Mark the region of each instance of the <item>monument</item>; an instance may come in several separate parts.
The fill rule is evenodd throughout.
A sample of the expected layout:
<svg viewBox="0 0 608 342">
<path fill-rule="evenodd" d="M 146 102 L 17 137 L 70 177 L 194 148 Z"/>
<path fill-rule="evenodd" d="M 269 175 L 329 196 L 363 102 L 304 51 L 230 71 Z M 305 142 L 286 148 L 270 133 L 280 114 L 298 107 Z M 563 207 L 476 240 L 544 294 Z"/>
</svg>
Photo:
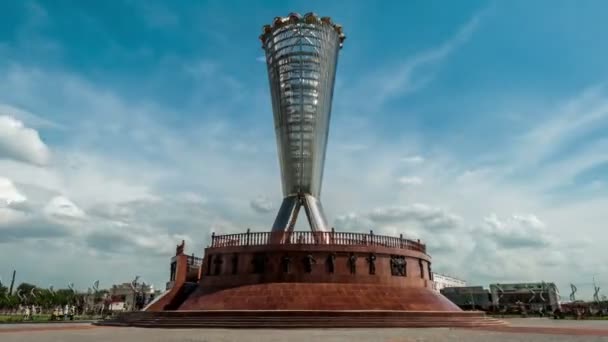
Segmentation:
<svg viewBox="0 0 608 342">
<path fill-rule="evenodd" d="M 339 51 L 345 38 L 341 26 L 332 23 L 329 17 L 320 18 L 310 13 L 302 17 L 293 13 L 284 18 L 275 18 L 273 24 L 264 26 L 260 39 L 265 50 L 281 174 L 284 198 L 272 228 L 273 232 L 292 231 L 301 207 L 305 210 L 311 230 L 315 232 L 327 232 L 329 229 L 320 199 L 335 77 Z"/>
<path fill-rule="evenodd" d="M 431 259 L 423 243 L 400 236 L 394 237 L 367 233 L 341 232 L 329 227 L 320 200 L 334 83 L 339 52 L 346 38 L 341 27 L 328 18 L 309 13 L 303 16 L 293 13 L 285 17 L 276 17 L 272 24 L 264 26 L 260 37 L 266 58 L 284 199 L 272 227 L 267 231 L 222 235 L 213 234 L 200 264 L 190 264 L 181 244 L 177 249 L 171 274 L 171 289 L 141 312 L 123 316 L 118 320 L 120 324 L 142 326 L 203 327 L 383 327 L 463 326 L 503 324 L 497 320 L 487 318 L 481 312 L 464 312 L 446 298 L 432 290 Z M 296 220 L 302 207 L 310 225 L 309 231 L 294 231 Z M 198 277 L 192 280 L 192 270 L 198 266 Z"/>
</svg>

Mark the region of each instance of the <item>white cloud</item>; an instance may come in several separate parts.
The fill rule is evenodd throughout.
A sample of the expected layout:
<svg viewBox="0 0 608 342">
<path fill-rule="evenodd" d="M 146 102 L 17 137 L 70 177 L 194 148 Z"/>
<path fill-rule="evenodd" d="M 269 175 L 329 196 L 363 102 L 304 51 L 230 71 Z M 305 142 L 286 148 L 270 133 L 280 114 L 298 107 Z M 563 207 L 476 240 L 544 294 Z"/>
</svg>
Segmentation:
<svg viewBox="0 0 608 342">
<path fill-rule="evenodd" d="M 19 222 L 23 222 L 27 217 L 25 213 L 13 209 L 8 207 L 0 207 L 0 227 L 5 226 L 11 225 Z"/>
<path fill-rule="evenodd" d="M 604 181 L 600 180 L 593 180 L 592 182 L 588 184 L 587 188 L 591 190 L 600 190 L 604 188 L 606 184 Z"/>
<path fill-rule="evenodd" d="M 478 230 L 482 234 L 503 248 L 545 247 L 551 243 L 551 237 L 545 228 L 545 224 L 534 215 L 514 215 L 507 219 L 500 219 L 496 214 L 492 214 L 484 218 L 484 222 Z"/>
<path fill-rule="evenodd" d="M 184 68 L 187 73 L 194 77 L 199 78 L 209 77 L 214 75 L 219 72 L 219 68 L 218 64 L 210 60 L 203 59 L 194 63 L 185 65 Z"/>
<path fill-rule="evenodd" d="M 391 65 L 386 69 L 374 71 L 374 73 L 364 78 L 354 94 L 366 94 L 366 96 L 352 95 L 348 97 L 356 100 L 358 104 L 364 103 L 366 109 L 376 108 L 392 98 L 410 93 L 423 87 L 435 78 L 433 68 L 446 59 L 449 55 L 469 41 L 478 28 L 482 19 L 490 9 L 486 8 L 473 16 L 457 30 L 455 34 L 438 45 L 416 54 L 399 63 Z"/>
<path fill-rule="evenodd" d="M 361 215 L 356 213 L 349 213 L 343 215 L 337 216 L 334 222 L 335 227 L 338 231 L 342 231 L 365 232 L 369 230 L 369 229 L 373 229 L 375 225 L 369 217 L 365 215 Z"/>
<path fill-rule="evenodd" d="M 77 152 L 78 153 L 65 153 L 60 157 L 63 164 L 50 172 L 59 175 L 57 187 L 59 191 L 67 194 L 76 201 L 88 204 L 98 202 L 124 202 L 144 198 L 151 198 L 155 196 L 151 193 L 150 184 L 164 177 L 162 169 L 150 169 L 134 160 L 130 164 L 117 158 Z M 146 170 L 144 173 L 138 170 Z"/>
<path fill-rule="evenodd" d="M 372 211 L 369 216 L 372 221 L 380 223 L 387 223 L 403 221 L 412 221 L 420 223 L 424 228 L 437 230 L 454 228 L 460 224 L 461 218 L 440 208 L 430 206 L 425 204 L 417 203 L 409 205 L 379 208 Z"/>
<path fill-rule="evenodd" d="M 524 134 L 521 138 L 521 145 L 526 147 L 526 153 L 522 155 L 522 162 L 530 163 L 541 161 L 567 144 L 572 143 L 596 129 L 605 124 L 608 117 L 608 99 L 606 95 L 606 86 L 597 86 L 586 89 L 576 97 L 558 102 L 547 117 L 542 117 L 542 121 L 534 128 Z"/>
<path fill-rule="evenodd" d="M 537 193 L 572 185 L 577 175 L 608 162 L 608 140 L 602 133 L 608 126 L 608 93 L 605 86 L 593 86 L 565 99 L 561 98 L 551 104 L 541 103 L 545 110 L 539 112 L 535 105 L 525 105 L 519 112 L 535 111 L 536 120 L 528 122 L 526 128 L 515 136 L 511 145 L 500 155 L 493 153 L 491 159 L 503 167 L 494 171 L 495 176 L 502 178 L 526 176 L 529 189 Z"/>
<path fill-rule="evenodd" d="M 44 165 L 48 163 L 50 159 L 50 152 L 47 146 L 41 139 L 37 131 L 31 128 L 27 127 L 20 121 L 8 115 L 0 115 L 0 158 L 8 158 L 38 165 Z"/>
<path fill-rule="evenodd" d="M 102 254 L 107 255 L 117 254 L 118 255 L 138 255 L 167 256 L 175 252 L 175 245 L 182 240 L 186 240 L 190 246 L 192 239 L 186 235 L 163 232 L 155 228 L 135 225 L 125 225 L 107 223 L 103 225 L 103 229 L 97 229 L 86 236 L 85 240 L 87 245 L 91 248 Z"/>
<path fill-rule="evenodd" d="M 0 230 L 2 233 L 0 239 L 0 243 L 17 239 L 65 237 L 72 232 L 74 220 L 82 220 L 85 214 L 71 201 L 67 198 L 60 196 L 53 197 L 49 202 L 45 203 L 43 197 L 32 196 L 29 198 L 18 189 L 10 179 L 0 177 L 0 222 Z"/>
<path fill-rule="evenodd" d="M 540 220 L 539 218 L 532 214 L 525 215 L 515 214 L 514 216 L 513 214 L 513 219 L 520 222 L 524 225 L 536 229 L 542 229 L 545 227 L 545 223 Z"/>
<path fill-rule="evenodd" d="M 423 162 L 424 162 L 425 159 L 421 156 L 417 155 L 412 155 L 414 156 L 409 156 L 401 158 L 401 159 L 404 163 L 413 164 L 419 164 Z"/>
<path fill-rule="evenodd" d="M 273 205 L 271 201 L 265 197 L 258 197 L 252 200 L 251 199 L 250 205 L 253 210 L 260 213 L 268 213 L 274 210 Z"/>
<path fill-rule="evenodd" d="M 362 151 L 368 148 L 368 146 L 364 144 L 358 143 L 344 143 L 339 145 L 335 148 L 348 152 L 357 152 Z"/>
<path fill-rule="evenodd" d="M 35 129 L 40 128 L 65 129 L 65 127 L 58 123 L 34 114 L 24 109 L 13 106 L 6 104 L 0 103 L 0 113 L 8 113 L 8 115 L 19 121 L 23 122 L 24 125 Z"/>
<path fill-rule="evenodd" d="M 414 186 L 421 185 L 423 182 L 421 178 L 417 177 L 402 177 L 398 179 L 398 183 L 404 186 Z"/>
<path fill-rule="evenodd" d="M 137 272 L 161 282 L 167 279 L 166 269 L 159 268 L 174 251 L 175 244 L 185 238 L 192 251 L 199 254 L 211 232 L 224 233 L 269 229 L 273 217 L 255 212 L 273 213 L 270 199 L 281 200 L 280 179 L 266 93 L 260 90 L 247 104 L 262 102 L 261 106 L 246 111 L 263 113 L 268 120 L 266 131 L 253 127 L 246 131 L 239 130 L 243 122 L 231 122 L 235 99 L 214 101 L 213 95 L 243 88 L 234 77 L 212 82 L 225 69 L 220 62 L 203 59 L 196 62 L 173 61 L 176 72 L 184 72 L 201 86 L 188 101 L 205 104 L 187 116 L 180 116 L 176 109 L 151 99 L 123 96 L 121 92 L 92 83 L 74 74 L 15 64 L 0 69 L 6 80 L 0 84 L 0 112 L 10 114 L 31 132 L 55 128 L 37 119 L 61 113 L 61 122 L 70 124 L 60 146 L 53 146 L 53 162 L 43 168 L 11 160 L 0 160 L 0 184 L 0 198 L 12 204 L 0 208 L 0 257 L 29 275 L 32 282 L 60 277 L 89 281 L 91 269 L 97 270 L 95 277 L 119 281 L 134 274 L 133 267 L 124 267 L 124 259 L 138 256 Z M 606 103 L 603 91 L 595 90 L 551 107 L 539 115 L 548 120 L 522 122 L 515 134 L 522 134 L 513 146 L 489 150 L 491 163 L 481 163 L 467 155 L 461 155 L 440 139 L 430 146 L 424 138 L 405 133 L 399 141 L 384 141 L 382 132 L 373 131 L 367 120 L 348 115 L 330 134 L 322 201 L 337 230 L 369 232 L 420 238 L 428 244 L 436 270 L 444 270 L 476 285 L 507 278 L 515 281 L 544 279 L 564 284 L 576 274 L 584 276 L 603 269 L 607 262 L 600 252 L 608 239 L 604 233 L 606 200 L 599 188 L 597 198 L 564 199 L 558 202 L 543 190 L 571 181 L 575 176 L 605 160 L 606 142 L 594 140 L 573 152 L 560 149 L 606 123 Z M 480 22 L 475 17 L 444 43 L 416 55 L 374 77 L 364 79 L 361 89 L 366 94 L 375 89 L 370 106 L 417 89 L 434 77 L 433 69 L 472 38 Z M 416 191 L 395 191 L 395 179 L 404 174 L 417 174 L 404 183 L 423 183 Z M 187 117 L 188 123 L 178 129 L 159 122 L 163 116 Z M 8 103 L 25 103 L 35 117 L 12 106 Z M 243 191 L 264 195 L 252 201 L 243 197 Z M 586 241 L 572 242 L 574 226 L 578 237 L 590 237 Z M 45 265 L 34 251 L 44 251 Z M 516 100 L 509 102 L 509 109 L 519 106 Z M 368 101 L 369 96 L 358 96 L 353 99 Z M 522 177 L 510 177 L 515 169 Z M 343 102 L 361 103 L 348 97 Z M 214 88 L 210 97 L 205 86 Z M 200 117 L 211 113 L 209 121 Z"/>
<path fill-rule="evenodd" d="M 54 149 L 54 159 L 60 161 L 43 169 L 10 161 L 0 161 L 0 169 L 13 183 L 29 207 L 23 210 L 12 207 L 0 212 L 1 217 L 14 223 L 12 227 L 2 226 L 2 240 L 28 245 L 44 236 L 51 244 L 82 245 L 88 248 L 83 255 L 111 260 L 137 254 L 158 262 L 142 270 L 163 281 L 167 274 L 155 270 L 174 250 L 174 245 L 184 237 L 195 243 L 193 251 L 200 251 L 211 232 L 226 233 L 269 229 L 272 219 L 252 212 L 253 204 L 242 196 L 244 186 L 251 193 L 265 194 L 254 200 L 265 213 L 272 212 L 269 199 L 281 199 L 280 182 L 273 135 L 265 140 L 255 135 L 245 143 L 267 146 L 262 154 L 232 158 L 235 144 L 228 134 L 234 129 L 231 122 L 203 123 L 195 130 L 178 132 L 154 123 L 154 115 L 165 110 L 149 104 L 139 108 L 110 92 L 99 90 L 83 80 L 53 75 L 59 89 L 62 84 L 72 84 L 61 96 L 80 98 L 79 107 L 93 110 L 90 126 L 77 126 L 82 131 L 70 143 L 75 144 L 72 149 Z M 403 157 L 403 146 L 423 145 L 405 139 L 387 144 L 369 139 L 357 154 L 328 154 L 322 201 L 337 230 L 368 232 L 371 228 L 375 233 L 420 238 L 427 243 L 434 259 L 434 268 L 467 278 L 472 283 L 499 276 L 495 270 L 504 268 L 506 277 L 532 277 L 537 274 L 563 282 L 565 277 L 555 270 L 564 265 L 565 259 L 556 254 L 544 267 L 523 272 L 519 269 L 533 263 L 541 265 L 543 254 L 555 246 L 555 237 L 534 240 L 529 236 L 547 234 L 547 227 L 557 235 L 565 235 L 572 226 L 580 226 L 580 216 L 586 217 L 588 223 L 580 229 L 590 235 L 602 231 L 602 202 L 591 204 L 587 201 L 555 210 L 535 188 L 506 181 L 499 165 L 492 167 L 472 165 L 446 150 L 435 151 L 427 160 L 416 154 Z M 415 193 L 394 192 L 395 175 L 402 175 L 404 165 L 415 169 L 425 186 Z M 40 213 L 56 196 L 63 196 L 75 205 L 57 203 L 68 215 L 83 216 L 83 224 L 74 226 L 73 220 L 50 220 Z M 131 147 L 134 153 L 127 158 L 105 153 L 95 148 L 105 140 Z M 43 73 L 22 72 L 19 79 L 38 85 L 49 83 Z M 94 121 L 110 112 L 116 129 L 105 130 Z M 30 195 L 20 184 L 45 188 L 50 194 Z M 136 127 L 144 133 L 135 141 L 122 133 L 130 131 L 130 127 Z M 38 94 L 45 92 L 35 87 L 20 90 Z M 583 257 L 576 262 L 595 264 Z M 93 261 L 84 260 L 77 262 L 84 266 Z M 150 152 L 153 160 L 142 158 Z M 370 213 L 369 206 L 379 207 Z M 533 216 L 513 213 L 536 213 Z M 97 113 L 92 108 L 104 108 Z"/>
<path fill-rule="evenodd" d="M 177 194 L 176 195 L 176 200 L 191 204 L 204 205 L 208 203 L 208 199 L 199 194 L 191 192 L 182 192 Z"/>
<path fill-rule="evenodd" d="M 44 213 L 51 218 L 64 219 L 75 219 L 80 220 L 85 218 L 86 216 L 85 212 L 77 206 L 72 201 L 65 197 L 61 196 L 57 196 L 52 198 L 50 202 L 42 209 Z"/>
<path fill-rule="evenodd" d="M 5 207 L 15 203 L 23 202 L 27 199 L 24 195 L 19 192 L 11 180 L 7 178 L 0 176 L 0 207 Z"/>
<path fill-rule="evenodd" d="M 185 63 L 183 67 L 184 71 L 194 79 L 202 83 L 205 87 L 205 89 L 213 90 L 217 90 L 218 88 L 227 89 L 231 91 L 242 91 L 243 86 L 239 80 L 225 72 L 222 68 L 222 65 L 214 61 L 206 59 L 202 59 L 195 62 L 191 62 Z M 212 85 L 208 85 L 211 79 L 215 83 Z"/>
</svg>

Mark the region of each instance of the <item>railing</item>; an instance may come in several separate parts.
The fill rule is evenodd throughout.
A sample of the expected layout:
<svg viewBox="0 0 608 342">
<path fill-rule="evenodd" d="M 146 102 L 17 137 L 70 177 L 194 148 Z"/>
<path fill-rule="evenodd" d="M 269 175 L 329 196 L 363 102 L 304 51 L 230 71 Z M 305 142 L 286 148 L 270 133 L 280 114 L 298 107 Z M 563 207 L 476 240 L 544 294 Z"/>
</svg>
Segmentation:
<svg viewBox="0 0 608 342">
<path fill-rule="evenodd" d="M 403 235 L 395 237 L 380 235 L 375 235 L 371 230 L 369 234 L 361 233 L 337 232 L 333 230 L 329 232 L 298 231 L 288 232 L 252 232 L 248 230 L 246 233 L 219 235 L 212 234 L 211 247 L 248 246 L 254 246 L 280 244 L 329 245 L 378 246 L 406 249 L 418 251 L 426 253 L 426 246 L 422 242 L 403 238 Z"/>
</svg>

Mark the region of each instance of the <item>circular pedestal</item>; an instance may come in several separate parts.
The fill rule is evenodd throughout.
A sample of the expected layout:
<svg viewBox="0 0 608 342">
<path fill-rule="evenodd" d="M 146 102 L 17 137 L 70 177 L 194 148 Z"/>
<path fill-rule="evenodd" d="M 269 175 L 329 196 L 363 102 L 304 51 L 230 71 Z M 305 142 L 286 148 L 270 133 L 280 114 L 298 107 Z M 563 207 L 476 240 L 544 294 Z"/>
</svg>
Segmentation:
<svg viewBox="0 0 608 342">
<path fill-rule="evenodd" d="M 96 324 L 102 325 L 131 326 L 154 328 L 301 328 L 361 328 L 384 327 L 403 327 L 407 328 L 422 327 L 477 327 L 500 326 L 507 325 L 503 321 L 486 317 L 483 312 L 446 311 L 442 312 L 432 311 L 386 311 L 366 310 L 356 311 L 352 310 L 340 311 L 317 310 L 198 310 L 196 311 L 179 311 L 137 312 L 123 315 L 112 321 L 104 321 Z"/>
<path fill-rule="evenodd" d="M 424 287 L 403 287 L 378 284 L 334 283 L 268 283 L 266 284 L 246 285 L 205 294 L 201 291 L 193 293 L 179 308 L 179 310 L 312 310 L 317 311 L 330 310 L 359 310 L 424 311 L 461 312 L 459 308 L 442 295 Z"/>
<path fill-rule="evenodd" d="M 394 327 L 467 327 L 505 324 L 504 322 L 486 317 L 483 312 L 464 312 L 446 298 L 432 289 L 431 260 L 419 243 L 411 242 L 403 244 L 403 239 L 389 240 L 375 236 L 371 240 L 366 237 L 344 234 L 345 238 L 338 243 L 329 235 L 322 239 L 311 239 L 309 243 L 295 243 L 277 242 L 267 236 L 257 240 L 247 234 L 235 241 L 234 236 L 228 236 L 231 246 L 220 244 L 206 249 L 198 287 L 184 299 L 179 301 L 175 311 L 151 311 L 122 316 L 113 323 L 135 326 L 162 327 Z"/>
<path fill-rule="evenodd" d="M 432 289 L 430 266 L 430 257 L 418 250 L 371 245 L 293 244 L 275 244 L 256 246 L 234 246 L 207 248 L 203 262 L 203 273 L 198 289 L 179 306 L 179 310 L 402 310 L 427 311 L 461 311 L 458 307 Z"/>
</svg>

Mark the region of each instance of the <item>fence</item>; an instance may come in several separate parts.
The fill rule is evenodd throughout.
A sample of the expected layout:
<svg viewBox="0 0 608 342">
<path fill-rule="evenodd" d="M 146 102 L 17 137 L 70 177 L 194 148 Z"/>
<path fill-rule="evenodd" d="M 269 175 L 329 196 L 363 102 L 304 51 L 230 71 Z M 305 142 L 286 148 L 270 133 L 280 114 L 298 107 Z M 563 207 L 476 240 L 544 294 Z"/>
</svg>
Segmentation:
<svg viewBox="0 0 608 342">
<path fill-rule="evenodd" d="M 395 237 L 380 235 L 375 235 L 371 230 L 369 234 L 361 233 L 337 232 L 333 230 L 329 232 L 298 231 L 288 232 L 252 232 L 248 230 L 246 233 L 219 235 L 212 234 L 211 247 L 246 246 L 253 246 L 279 244 L 330 245 L 377 246 L 406 249 L 418 251 L 426 253 L 426 247 L 422 242 L 403 238 L 403 234 L 399 237 Z"/>
</svg>

